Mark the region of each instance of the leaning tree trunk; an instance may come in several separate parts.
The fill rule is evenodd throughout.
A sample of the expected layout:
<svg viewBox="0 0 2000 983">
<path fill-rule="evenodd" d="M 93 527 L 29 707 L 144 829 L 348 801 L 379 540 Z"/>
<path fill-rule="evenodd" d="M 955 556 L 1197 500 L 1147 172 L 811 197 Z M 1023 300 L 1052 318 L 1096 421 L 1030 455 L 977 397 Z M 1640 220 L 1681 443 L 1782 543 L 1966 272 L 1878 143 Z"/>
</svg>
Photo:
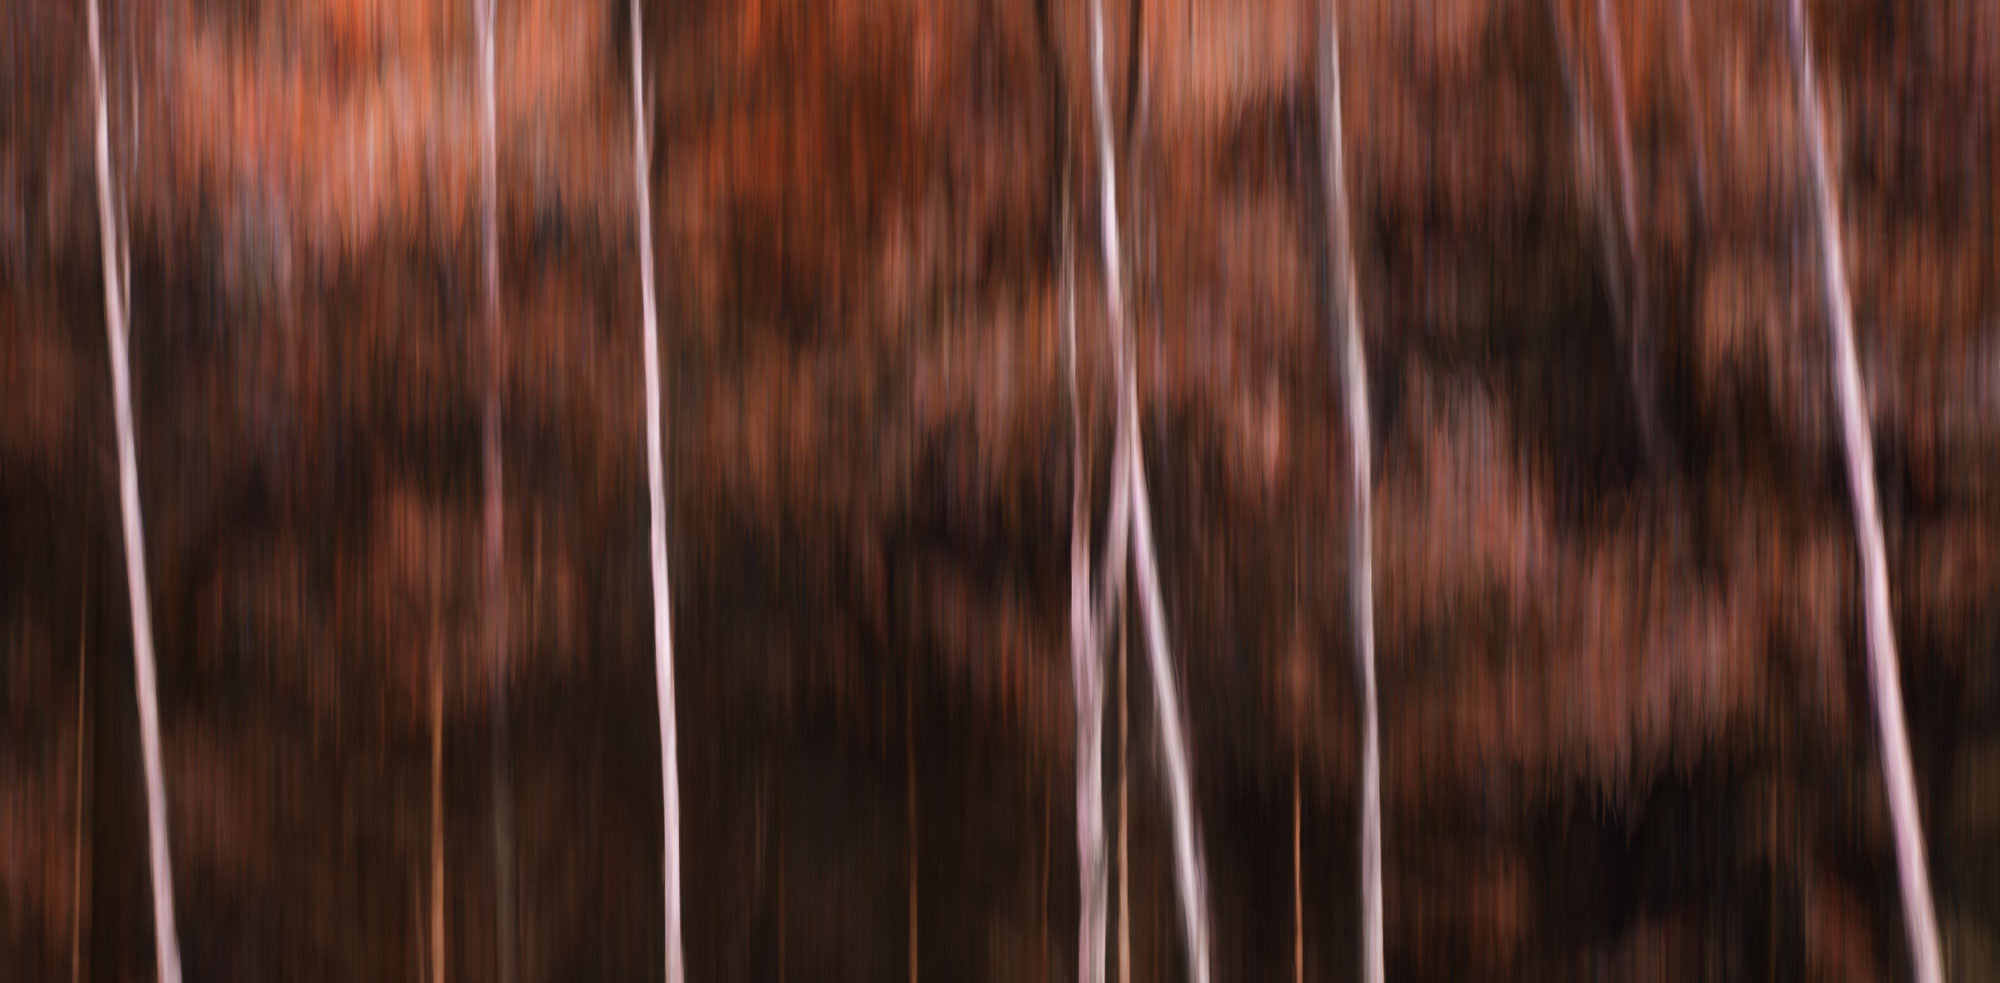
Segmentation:
<svg viewBox="0 0 2000 983">
<path fill-rule="evenodd" d="M 130 300 L 129 287 L 129 250 L 114 221 L 106 94 L 99 11 L 96 0 L 90 0 L 87 15 L 95 104 L 95 162 L 109 353 L 112 373 L 121 512 L 133 636 L 135 672 L 145 779 L 157 973 L 162 983 L 178 983 L 180 976 L 157 703 L 154 652 L 137 471 L 128 356 Z"/>
<path fill-rule="evenodd" d="M 1119 446 L 1114 459 L 1114 545 L 1122 534 L 1129 537 L 1133 569 L 1148 646 L 1149 663 L 1157 704 L 1172 823 L 1174 860 L 1192 979 L 1206 983 L 1210 974 L 1209 935 L 1201 859 L 1199 853 L 1181 711 L 1168 639 L 1138 428 L 1135 350 L 1123 309 L 1114 158 L 1108 92 L 1105 78 L 1102 4 L 1093 0 L 1090 9 L 1090 42 L 1093 101 L 1100 165 L 1101 234 L 1109 323 L 1119 336 Z M 1123 565 L 1124 549 L 1114 549 L 1106 562 Z M 1099 925 L 1097 974 L 1101 974 L 1102 933 Z M 1118 516 L 1121 504 L 1130 510 Z"/>
<path fill-rule="evenodd" d="M 1902 699 L 1889 596 L 1885 545 L 1874 473 L 1874 453 L 1855 347 L 1850 298 L 1845 270 L 1837 199 L 1832 187 L 1821 114 L 1801 0 L 1790 0 L 1788 30 L 1799 112 L 1813 185 L 1812 190 L 1820 242 L 1833 368 L 1863 580 L 1863 603 L 1869 664 L 1883 772 L 1893 826 L 1901 892 L 1914 978 L 1921 983 L 1935 983 L 1943 978 L 1941 950 L 1929 882 Z"/>
<path fill-rule="evenodd" d="M 1371 485 L 1371 442 L 1365 360 L 1345 173 L 1338 34 L 1335 11 L 1330 0 L 1323 14 L 1320 96 L 1323 116 L 1323 162 L 1342 325 L 1345 410 L 1350 437 L 1352 490 L 1350 584 L 1356 663 L 1361 686 L 1362 736 L 1360 843 L 1362 942 L 1361 976 L 1368 983 L 1381 983 L 1384 977 L 1380 780 L 1372 582 Z"/>
<path fill-rule="evenodd" d="M 515 977 L 511 792 L 507 712 L 508 632 L 503 572 L 503 479 L 500 408 L 500 395 L 505 369 L 500 333 L 494 63 L 494 15 L 496 0 L 475 0 L 476 31 L 480 62 L 481 118 L 481 203 L 483 311 L 483 338 L 486 357 L 486 374 L 482 418 L 482 459 L 484 483 L 483 538 L 483 591 L 490 689 L 490 761 L 493 789 L 496 977 L 503 983 L 512 983 Z"/>
<path fill-rule="evenodd" d="M 1102 791 L 1102 732 L 1103 698 L 1095 622 L 1098 616 L 1091 597 L 1089 512 L 1086 489 L 1082 406 L 1077 385 L 1073 267 L 1065 198 L 1062 285 L 1061 337 L 1072 420 L 1072 473 L 1070 637 L 1075 719 L 1075 753 L 1077 836 L 1080 887 L 1078 980 L 1082 983 L 1103 983 L 1107 887 Z"/>
<path fill-rule="evenodd" d="M 671 611 L 665 527 L 661 385 L 650 205 L 648 127 L 644 109 L 642 78 L 642 20 L 639 0 L 631 0 L 633 126 L 635 165 L 635 204 L 639 231 L 643 321 L 643 345 L 650 528 L 650 554 L 657 694 L 664 803 L 663 828 L 666 957 L 668 983 L 680 983 L 684 976 L 681 922 L 679 800 Z"/>
</svg>

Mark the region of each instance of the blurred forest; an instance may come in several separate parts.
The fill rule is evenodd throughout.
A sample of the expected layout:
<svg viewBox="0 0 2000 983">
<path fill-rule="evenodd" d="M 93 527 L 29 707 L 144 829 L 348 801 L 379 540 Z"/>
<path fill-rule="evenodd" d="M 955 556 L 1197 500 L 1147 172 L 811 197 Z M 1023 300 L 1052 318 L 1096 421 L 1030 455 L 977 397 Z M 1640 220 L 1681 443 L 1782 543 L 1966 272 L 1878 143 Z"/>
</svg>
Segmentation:
<svg viewBox="0 0 2000 983">
<path fill-rule="evenodd" d="M 638 221 L 654 230 L 679 743 L 681 890 L 690 980 L 1064 980 L 1076 977 L 1079 909 L 1069 602 L 1072 481 L 1104 530 L 1115 411 L 1084 0 L 647 0 L 642 41 L 650 214 L 636 214 L 628 0 L 499 0 L 494 22 L 500 348 L 482 335 L 480 79 L 471 0 L 101 0 L 113 172 L 129 228 L 132 380 L 180 949 L 189 980 L 430 979 L 634 979 L 662 975 L 661 769 L 648 572 Z M 1358 696 L 1348 591 L 1351 488 L 1316 80 L 1323 9 L 1336 10 L 1351 226 L 1373 422 L 1372 520 L 1387 968 L 1390 979 L 1903 979 L 1910 966 L 1864 652 L 1860 583 L 1797 96 L 1780 0 L 1103 0 L 1124 290 L 1165 605 L 1178 668 L 1218 979 L 1293 979 L 1349 980 L 1358 964 Z M 1924 840 L 1950 977 L 2000 979 L 2000 68 L 2000 1 L 1808 1 L 1867 401 Z M 8 0 L 0 14 L 0 978 L 146 980 L 154 973 L 146 827 L 100 256 L 91 65 L 82 0 Z M 1129 659 L 1129 739 L 1107 724 L 1106 776 L 1129 785 L 1129 911 L 1130 979 L 1184 975 L 1155 711 L 1136 630 L 1105 651 L 1112 682 Z M 503 466 L 500 659 L 483 643 L 481 399 L 496 373 Z M 1066 256 L 1074 256 L 1080 471 L 1060 331 Z M 433 733 L 441 744 L 443 952 L 432 952 Z M 1632 194 L 1618 197 L 1621 126 Z"/>
</svg>

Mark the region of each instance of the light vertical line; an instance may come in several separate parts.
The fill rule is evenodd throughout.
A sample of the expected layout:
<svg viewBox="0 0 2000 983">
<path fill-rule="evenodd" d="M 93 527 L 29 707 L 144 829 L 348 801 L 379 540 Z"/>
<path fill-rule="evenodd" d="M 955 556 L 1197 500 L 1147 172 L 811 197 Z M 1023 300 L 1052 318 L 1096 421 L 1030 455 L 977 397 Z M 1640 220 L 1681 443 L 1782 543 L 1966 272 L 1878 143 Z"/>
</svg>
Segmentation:
<svg viewBox="0 0 2000 983">
<path fill-rule="evenodd" d="M 1176 873 L 1189 952 L 1190 976 L 1198 983 L 1206 983 L 1210 976 L 1210 938 L 1205 905 L 1205 885 L 1196 832 L 1186 746 L 1158 576 L 1149 500 L 1139 455 L 1137 433 L 1132 433 L 1125 465 L 1132 474 L 1133 559 L 1144 624 L 1148 635 L 1149 666 L 1152 673 L 1169 788 Z M 1136 396 L 1134 384 L 1127 378 L 1130 428 L 1136 430 Z"/>
<path fill-rule="evenodd" d="M 1180 708 L 1165 621 L 1137 421 L 1136 361 L 1122 300 L 1122 275 L 1117 216 L 1115 167 L 1104 60 L 1104 35 L 1101 2 L 1093 0 L 1090 7 L 1091 70 L 1096 131 L 1100 161 L 1101 244 L 1103 249 L 1110 326 L 1121 335 L 1115 347 L 1126 351 L 1120 360 L 1121 446 L 1114 469 L 1129 490 L 1129 512 L 1122 523 L 1114 515 L 1113 538 L 1122 530 L 1129 532 L 1133 563 L 1141 601 L 1166 766 L 1177 878 L 1192 980 L 1206 983 L 1210 974 L 1210 952 L 1204 881 L 1196 836 L 1191 787 Z M 1123 563 L 1124 551 L 1115 549 L 1110 562 Z M 1114 490 L 1114 511 L 1122 503 Z"/>
<path fill-rule="evenodd" d="M 1869 662 L 1884 779 L 1893 826 L 1901 892 L 1914 978 L 1922 983 L 1935 983 L 1943 978 L 1943 964 L 1930 887 L 1902 699 L 1889 596 L 1886 550 L 1874 473 L 1874 456 L 1855 344 L 1849 288 L 1846 277 L 1837 198 L 1832 187 L 1817 88 L 1801 0 L 1790 0 L 1788 26 L 1799 112 L 1810 164 L 1820 241 L 1834 374 L 1863 582 L 1863 601 Z"/>
<path fill-rule="evenodd" d="M 1331 233 L 1339 280 L 1341 318 L 1344 323 L 1344 385 L 1352 474 L 1351 601 L 1362 703 L 1362 733 L 1360 851 L 1362 934 L 1362 978 L 1369 983 L 1380 983 L 1384 978 L 1379 748 L 1372 579 L 1372 458 L 1365 361 L 1345 173 L 1338 34 L 1331 0 L 1323 13 L 1321 76 L 1326 192 L 1333 212 Z"/>
<path fill-rule="evenodd" d="M 654 613 L 655 663 L 664 805 L 664 868 L 666 960 L 668 983 L 679 983 L 684 977 L 681 919 L 679 804 L 676 716 L 670 594 L 665 525 L 662 408 L 649 179 L 649 156 L 642 84 L 643 58 L 640 0 L 631 0 L 633 128 L 635 164 L 635 189 L 641 258 L 647 458 L 649 489 L 649 551 Z"/>
<path fill-rule="evenodd" d="M 1167 773 L 1176 872 L 1192 979 L 1205 983 L 1210 975 L 1209 932 L 1205 907 L 1205 885 L 1196 837 L 1191 788 L 1180 707 L 1166 627 L 1137 420 L 1136 365 L 1122 301 L 1122 279 L 1108 91 L 1105 79 L 1101 3 L 1091 3 L 1091 44 L 1093 95 L 1102 172 L 1100 194 L 1107 297 L 1111 326 L 1120 333 L 1122 390 L 1120 470 L 1129 495 L 1130 514 L 1120 526 L 1128 531 L 1142 608 Z M 1114 561 L 1123 563 L 1122 554 L 1114 553 Z"/>
<path fill-rule="evenodd" d="M 1074 283 L 1065 198 L 1062 211 L 1064 218 L 1061 327 L 1073 428 L 1072 467 L 1071 592 L 1070 601 L 1072 678 L 1074 701 L 1076 799 L 1080 897 L 1078 975 L 1079 983 L 1103 983 L 1104 949 L 1107 880 L 1104 851 L 1101 730 L 1103 707 L 1090 576 L 1090 535 L 1084 466 L 1084 432 L 1081 404 L 1076 383 L 1077 349 L 1075 338 Z"/>
<path fill-rule="evenodd" d="M 89 0 L 87 13 L 95 102 L 95 162 L 98 190 L 98 207 L 107 318 L 106 325 L 112 373 L 121 512 L 134 647 L 134 658 L 145 780 L 157 974 L 162 983 L 179 983 L 181 972 L 175 923 L 163 768 L 159 733 L 154 653 L 130 391 L 128 340 L 129 301 L 121 257 L 128 254 L 113 219 L 107 114 L 99 12 L 96 0 Z"/>
<path fill-rule="evenodd" d="M 491 680 L 490 720 L 495 872 L 495 922 L 496 976 L 501 983 L 515 980 L 511 784 L 508 777 L 509 746 L 507 716 L 508 631 L 503 579 L 504 545 L 504 501 L 500 393 L 506 373 L 499 324 L 500 315 L 497 210 L 497 155 L 494 66 L 495 0 L 476 0 L 475 11 L 481 75 L 481 213 L 486 381 L 482 417 L 482 456 L 484 487 L 483 532 L 484 536 L 483 589 Z"/>
</svg>

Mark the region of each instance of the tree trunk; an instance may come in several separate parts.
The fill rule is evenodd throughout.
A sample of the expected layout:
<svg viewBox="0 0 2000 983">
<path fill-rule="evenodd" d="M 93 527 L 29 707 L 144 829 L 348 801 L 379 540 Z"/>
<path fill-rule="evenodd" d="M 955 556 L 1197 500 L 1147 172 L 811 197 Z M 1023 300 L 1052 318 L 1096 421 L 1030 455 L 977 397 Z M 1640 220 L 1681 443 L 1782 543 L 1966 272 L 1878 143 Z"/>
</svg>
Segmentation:
<svg viewBox="0 0 2000 983">
<path fill-rule="evenodd" d="M 154 652 L 129 379 L 129 252 L 114 220 L 105 77 L 97 0 L 90 0 L 87 13 L 95 102 L 95 158 L 107 333 L 112 373 L 122 524 L 134 646 L 134 666 L 146 791 L 156 967 L 161 983 L 179 983 L 180 974 L 156 689 Z"/>
<path fill-rule="evenodd" d="M 1372 457 L 1365 357 L 1352 242 L 1350 206 L 1345 183 L 1344 128 L 1341 103 L 1339 43 L 1334 11 L 1330 3 L 1324 14 L 1321 93 L 1325 146 L 1323 154 L 1341 321 L 1344 328 L 1343 387 L 1351 453 L 1352 503 L 1350 549 L 1350 602 L 1355 634 L 1354 645 L 1361 690 L 1362 736 L 1360 837 L 1362 980 L 1379 983 L 1384 979 L 1380 781 L 1372 576 Z"/>
<path fill-rule="evenodd" d="M 643 94 L 643 32 L 639 0 L 632 0 L 631 10 L 635 207 L 638 215 L 643 315 L 643 346 L 649 499 L 649 551 L 653 605 L 655 661 L 664 806 L 663 837 L 665 896 L 666 970 L 669 983 L 680 983 L 684 976 L 681 922 L 679 809 L 676 720 L 670 591 L 665 528 L 662 402 L 650 203 L 648 125 Z"/>
<path fill-rule="evenodd" d="M 1124 351 L 1119 364 L 1120 440 L 1122 444 L 1113 465 L 1129 495 L 1129 515 L 1113 517 L 1112 532 L 1128 534 L 1147 641 L 1167 774 L 1177 884 L 1180 896 L 1192 980 L 1205 983 L 1210 975 L 1209 932 L 1182 718 L 1167 633 L 1139 436 L 1133 342 L 1123 309 L 1114 158 L 1105 68 L 1102 3 L 1093 0 L 1090 10 L 1090 40 L 1093 99 L 1101 171 L 1099 180 L 1106 289 L 1110 326 L 1120 334 L 1116 346 Z M 1113 550 L 1106 563 L 1125 563 L 1123 550 Z M 1100 921 L 1098 973 L 1102 973 Z M 1119 501 L 1114 491 L 1114 511 Z"/>
<path fill-rule="evenodd" d="M 1815 78 L 1801 0 L 1790 0 L 1788 31 L 1801 124 L 1812 177 L 1835 382 L 1863 582 L 1862 595 L 1871 684 L 1885 787 L 1889 800 L 1913 978 L 1922 983 L 1936 983 L 1943 978 L 1943 965 L 1929 880 L 1905 720 L 1889 596 L 1888 576 L 1871 433 L 1856 353 L 1849 290 L 1846 278 L 1837 198 L 1833 190 Z"/>
</svg>

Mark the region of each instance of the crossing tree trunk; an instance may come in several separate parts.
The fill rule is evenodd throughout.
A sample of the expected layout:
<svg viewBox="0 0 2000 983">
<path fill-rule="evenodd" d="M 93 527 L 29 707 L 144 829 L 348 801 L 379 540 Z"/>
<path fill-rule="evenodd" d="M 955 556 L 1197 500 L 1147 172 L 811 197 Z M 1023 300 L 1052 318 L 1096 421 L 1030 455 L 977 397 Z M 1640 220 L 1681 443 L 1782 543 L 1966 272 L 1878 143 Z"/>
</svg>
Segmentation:
<svg viewBox="0 0 2000 983">
<path fill-rule="evenodd" d="M 1834 192 L 1802 0 L 1789 0 L 1788 36 L 1801 124 L 1813 183 L 1813 203 L 1818 232 L 1834 378 L 1862 576 L 1862 596 L 1868 663 L 1885 787 L 1888 797 L 1913 978 L 1922 983 L 1935 983 L 1943 979 L 1943 964 L 1928 874 L 1901 691 L 1900 673 L 1891 614 L 1886 551 L 1875 473 L 1873 442 L 1856 350 L 1837 196 Z"/>
</svg>

